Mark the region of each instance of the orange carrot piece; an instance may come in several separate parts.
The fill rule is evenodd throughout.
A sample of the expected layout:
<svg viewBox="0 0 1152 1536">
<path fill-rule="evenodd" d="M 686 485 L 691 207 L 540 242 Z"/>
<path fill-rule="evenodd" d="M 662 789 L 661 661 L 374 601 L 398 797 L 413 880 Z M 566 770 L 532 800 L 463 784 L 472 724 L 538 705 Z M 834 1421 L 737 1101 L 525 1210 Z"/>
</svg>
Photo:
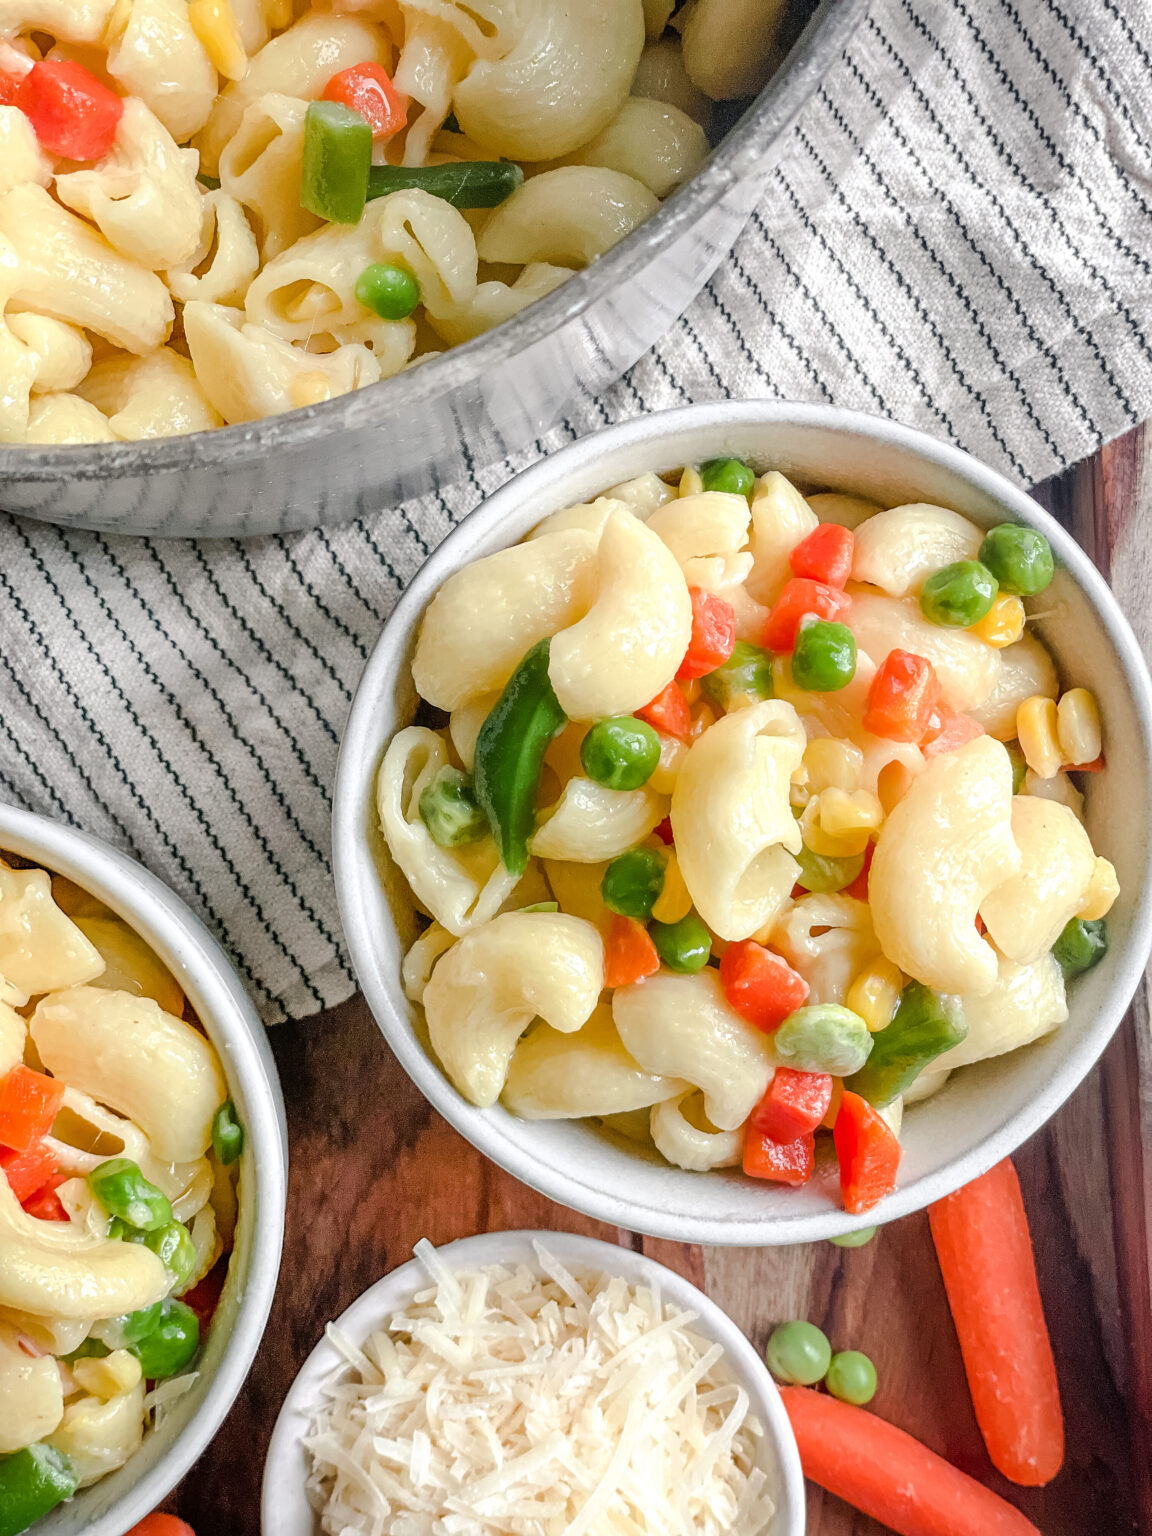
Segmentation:
<svg viewBox="0 0 1152 1536">
<path fill-rule="evenodd" d="M 1041 1536 L 1036 1526 L 1010 1504 L 903 1431 L 866 1410 L 806 1387 L 781 1387 L 781 1395 L 797 1441 L 805 1477 L 891 1529 L 898 1536 Z"/>
<path fill-rule="evenodd" d="M 605 944 L 605 986 L 611 988 L 623 987 L 643 979 L 659 970 L 659 958 L 654 943 L 643 925 L 631 918 L 617 914 L 613 918 Z"/>
<path fill-rule="evenodd" d="M 976 1417 L 992 1463 L 1009 1480 L 1025 1486 L 1044 1486 L 1058 1473 L 1064 1460 L 1064 1425 L 1055 1365 L 1037 1282 L 1033 1251 L 1018 1178 L 1012 1163 L 1007 1158 L 983 1176 L 929 1208 L 930 1225 L 962 1353 Z"/>
</svg>

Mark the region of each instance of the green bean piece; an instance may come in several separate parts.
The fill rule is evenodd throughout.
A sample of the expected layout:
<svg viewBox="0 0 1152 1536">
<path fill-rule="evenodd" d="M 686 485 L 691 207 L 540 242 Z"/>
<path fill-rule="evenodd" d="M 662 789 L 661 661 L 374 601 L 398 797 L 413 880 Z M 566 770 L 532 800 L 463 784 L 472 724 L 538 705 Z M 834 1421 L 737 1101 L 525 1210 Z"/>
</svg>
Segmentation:
<svg viewBox="0 0 1152 1536">
<path fill-rule="evenodd" d="M 41 1442 L 0 1458 L 0 1536 L 18 1536 L 76 1492 L 79 1480 L 69 1459 L 54 1447 Z"/>
<path fill-rule="evenodd" d="M 421 290 L 416 278 L 404 268 L 392 263 L 374 263 L 364 269 L 355 285 L 356 298 L 364 306 L 386 320 L 398 321 L 408 318 L 421 302 Z"/>
<path fill-rule="evenodd" d="M 580 750 L 581 763 L 590 779 L 613 790 L 627 791 L 639 789 L 646 783 L 659 763 L 660 743 L 657 733 L 648 723 L 631 716 L 604 718 L 596 722 L 583 738 Z"/>
<path fill-rule="evenodd" d="M 513 874 L 522 875 L 528 863 L 528 840 L 534 828 L 543 758 L 547 747 L 568 722 L 548 678 L 550 640 L 544 639 L 527 652 L 479 730 L 474 757 L 474 793 L 487 817 L 505 867 Z"/>
<path fill-rule="evenodd" d="M 367 180 L 367 198 L 371 200 L 397 191 L 413 189 L 423 190 L 461 209 L 494 207 L 505 201 L 524 181 L 523 171 L 518 165 L 507 161 L 491 162 L 464 162 L 437 166 L 409 167 L 386 165 L 370 167 Z"/>
<path fill-rule="evenodd" d="M 199 1346 L 199 1323 L 195 1312 L 182 1302 L 169 1299 L 160 1304 L 161 1313 L 154 1327 L 140 1339 L 128 1347 L 140 1362 L 143 1374 L 148 1380 L 160 1380 L 177 1374 L 190 1362 Z"/>
<path fill-rule="evenodd" d="M 487 818 L 478 801 L 471 780 L 461 771 L 449 765 L 439 770 L 432 782 L 422 791 L 418 806 L 419 815 L 433 841 L 440 847 L 451 848 L 476 842 L 486 836 L 489 830 Z"/>
<path fill-rule="evenodd" d="M 1004 743 L 1009 756 L 1012 768 L 1012 789 L 1013 795 L 1020 794 L 1024 788 L 1027 770 L 1027 762 L 1017 740 L 1012 740 Z"/>
<path fill-rule="evenodd" d="M 832 1356 L 825 1378 L 825 1386 L 830 1394 L 844 1402 L 862 1407 L 873 1399 L 877 1389 L 877 1374 L 873 1363 L 868 1356 L 858 1351 L 842 1351 Z"/>
<path fill-rule="evenodd" d="M 104 1161 L 87 1175 L 87 1183 L 92 1193 L 108 1214 L 123 1221 L 127 1227 L 150 1232 L 172 1221 L 172 1206 L 163 1192 L 145 1178 L 139 1166 L 132 1160 L 122 1157 Z"/>
<path fill-rule="evenodd" d="M 835 1246 L 848 1249 L 860 1248 L 872 1242 L 878 1231 L 877 1226 L 863 1228 L 836 1236 L 828 1240 Z"/>
<path fill-rule="evenodd" d="M 958 999 L 939 994 L 919 981 L 911 981 L 904 988 L 895 1014 L 889 1024 L 872 1035 L 872 1049 L 867 1061 L 845 1085 L 878 1108 L 885 1107 L 910 1088 L 922 1070 L 940 1055 L 958 1045 L 967 1037 L 969 1027 Z"/>
<path fill-rule="evenodd" d="M 943 627 L 970 628 L 987 614 L 998 594 L 998 583 L 990 570 L 978 561 L 966 560 L 952 563 L 929 576 L 922 586 L 919 600 L 921 611 L 929 621 Z"/>
<path fill-rule="evenodd" d="M 373 143 L 371 126 L 360 114 L 338 103 L 320 100 L 309 102 L 305 117 L 299 200 L 302 207 L 329 223 L 358 224 L 365 205 Z"/>
<path fill-rule="evenodd" d="M 522 913 L 536 913 L 540 912 L 551 913 L 556 913 L 560 910 L 558 901 L 544 901 L 532 904 L 516 910 Z"/>
<path fill-rule="evenodd" d="M 750 497 L 755 484 L 755 472 L 747 463 L 735 458 L 718 458 L 701 463 L 699 470 L 703 490 L 707 492 L 720 492 Z"/>
<path fill-rule="evenodd" d="M 792 1320 L 776 1327 L 769 1338 L 766 1350 L 766 1362 L 774 1378 L 780 1383 L 790 1385 L 813 1386 L 823 1380 L 831 1363 L 832 1353 L 828 1339 L 817 1326 L 804 1320 Z"/>
<path fill-rule="evenodd" d="M 672 971 L 683 974 L 693 974 L 702 970 L 707 963 L 711 953 L 712 937 L 707 927 L 693 911 L 677 922 L 669 924 L 652 922 L 649 932 L 662 964 Z"/>
<path fill-rule="evenodd" d="M 665 857 L 654 849 L 641 847 L 630 851 L 616 858 L 608 866 L 601 881 L 601 895 L 606 906 L 613 912 L 642 921 L 647 920 L 663 889 L 667 862 Z"/>
<path fill-rule="evenodd" d="M 1107 923 L 1105 919 L 1088 920 L 1073 918 L 1065 926 L 1053 947 L 1052 954 L 1061 967 L 1065 980 L 1069 981 L 1089 970 L 1103 959 L 1108 949 Z"/>
<path fill-rule="evenodd" d="M 237 1117 L 233 1101 L 229 1098 L 216 1111 L 212 1125 L 212 1146 L 218 1161 L 225 1166 L 235 1162 L 242 1152 L 244 1144 L 244 1130 Z"/>
<path fill-rule="evenodd" d="M 791 659 L 792 678 L 796 686 L 807 691 L 826 693 L 840 690 L 849 684 L 855 675 L 857 656 L 855 637 L 847 626 L 836 622 L 817 619 L 800 625 Z"/>
<path fill-rule="evenodd" d="M 867 1060 L 875 1038 L 869 1033 L 866 1023 L 858 1014 L 840 1004 L 818 1003 L 804 1006 L 790 1014 L 773 1035 L 774 1051 L 781 1064 L 799 1071 L 826 1073 L 841 1077 L 857 1072 Z"/>
<path fill-rule="evenodd" d="M 746 641 L 737 641 L 728 660 L 718 668 L 701 679 L 701 691 L 709 701 L 727 713 L 746 705 L 773 697 L 772 657 L 765 650 Z"/>
<path fill-rule="evenodd" d="M 826 893 L 837 892 L 852 884 L 864 867 L 865 854 L 840 858 L 816 855 L 805 844 L 797 857 L 800 868 L 795 882 L 810 893 Z"/>
<path fill-rule="evenodd" d="M 1054 560 L 1050 544 L 1043 534 L 1036 530 L 1018 524 L 1004 523 L 990 529 L 980 546 L 979 559 L 991 572 L 1003 591 L 1020 596 L 1036 596 L 1048 586 L 1054 574 Z"/>
</svg>

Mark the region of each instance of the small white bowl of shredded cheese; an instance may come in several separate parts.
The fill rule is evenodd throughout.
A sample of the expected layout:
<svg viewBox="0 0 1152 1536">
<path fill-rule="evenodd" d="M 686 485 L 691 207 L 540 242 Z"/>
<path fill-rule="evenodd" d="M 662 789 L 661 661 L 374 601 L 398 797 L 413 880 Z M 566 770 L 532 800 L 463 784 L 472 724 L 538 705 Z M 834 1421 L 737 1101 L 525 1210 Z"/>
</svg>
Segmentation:
<svg viewBox="0 0 1152 1536">
<path fill-rule="evenodd" d="M 333 1324 L 304 1364 L 281 1409 L 269 1448 L 262 1489 L 263 1536 L 599 1536 L 625 1531 L 640 1536 L 803 1536 L 804 1488 L 797 1450 L 776 1388 L 761 1358 L 729 1317 L 693 1284 L 639 1253 L 574 1234 L 524 1231 L 477 1235 L 440 1248 L 418 1244 L 415 1258 L 373 1285 Z"/>
</svg>

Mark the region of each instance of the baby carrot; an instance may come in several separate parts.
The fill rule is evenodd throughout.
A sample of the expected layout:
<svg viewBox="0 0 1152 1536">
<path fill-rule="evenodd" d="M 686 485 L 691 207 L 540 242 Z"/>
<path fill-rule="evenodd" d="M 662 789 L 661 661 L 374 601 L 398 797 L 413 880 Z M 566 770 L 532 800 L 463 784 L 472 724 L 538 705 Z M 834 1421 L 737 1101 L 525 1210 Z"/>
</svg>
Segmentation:
<svg viewBox="0 0 1152 1536">
<path fill-rule="evenodd" d="M 1057 1376 L 1036 1277 L 1034 1258 L 1017 1174 L 1007 1158 L 983 1176 L 929 1208 L 931 1229 L 961 1348 L 976 1417 L 992 1462 L 1008 1479 L 1025 1486 L 1043 1486 L 1059 1472 L 1064 1456 L 1064 1428 Z"/>
<path fill-rule="evenodd" d="M 781 1396 L 795 1434 L 804 1476 L 901 1536 L 1041 1536 L 1037 1528 L 1018 1510 L 900 1429 L 869 1412 L 808 1388 L 782 1387 Z"/>
</svg>

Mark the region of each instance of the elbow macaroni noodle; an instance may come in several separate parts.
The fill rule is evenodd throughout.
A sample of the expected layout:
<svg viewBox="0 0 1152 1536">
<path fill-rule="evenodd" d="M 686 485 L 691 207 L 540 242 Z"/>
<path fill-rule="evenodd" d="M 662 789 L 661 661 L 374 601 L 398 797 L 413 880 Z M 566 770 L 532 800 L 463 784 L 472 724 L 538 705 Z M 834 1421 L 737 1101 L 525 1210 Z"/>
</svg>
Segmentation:
<svg viewBox="0 0 1152 1536">
<path fill-rule="evenodd" d="M 936 993 L 963 1021 L 907 1090 L 909 1104 L 940 1091 L 955 1070 L 1037 1041 L 1068 1019 L 1062 943 L 1071 925 L 1101 922 L 1118 893 L 1115 870 L 1095 852 L 1080 819 L 1079 763 L 1041 777 L 1020 749 L 1041 703 L 1056 723 L 1043 750 L 1101 750 L 1100 714 L 1086 689 L 1060 695 L 1055 665 L 1033 631 L 1000 646 L 931 618 L 919 595 L 928 576 L 981 554 L 983 531 L 951 509 L 918 503 L 888 507 L 836 492 L 805 497 L 778 471 L 751 477 L 748 496 L 708 484 L 709 467 L 642 476 L 547 517 L 522 542 L 455 571 L 428 605 L 411 664 L 418 694 L 449 717 L 445 727 L 408 726 L 389 743 L 375 786 L 384 841 L 419 907 L 433 918 L 404 960 L 404 992 L 425 1014 L 432 1051 L 466 1099 L 533 1119 L 588 1118 L 634 1137 L 646 1118 L 650 1148 L 680 1167 L 702 1172 L 747 1163 L 758 1108 L 782 1067 L 820 1072 L 818 1060 L 855 1061 L 862 1041 L 899 1026 L 903 997 Z M 797 671 L 796 654 L 812 615 L 773 654 L 762 646 L 795 591 L 796 548 L 834 515 L 854 530 L 836 601 L 857 649 L 851 675 L 817 685 Z M 519 754 L 502 764 L 498 720 L 519 687 L 521 659 L 546 642 L 550 726 L 522 792 L 530 796 L 523 875 L 505 868 L 495 837 L 507 835 L 502 798 L 527 771 Z M 727 952 L 762 954 L 785 970 L 816 1016 L 856 1019 L 851 1049 L 781 1039 L 755 1022 L 725 969 Z M 909 652 L 936 680 L 929 713 L 911 732 L 879 711 L 893 652 Z M 449 774 L 471 795 L 475 824 L 461 841 L 446 833 L 423 801 Z M 649 732 L 642 770 L 599 757 L 620 727 Z M 696 961 L 680 960 L 673 936 L 686 921 L 705 937 Z M 721 650 L 700 666 L 693 658 L 723 614 L 728 628 Z M 876 1111 L 898 1137 L 905 1102 L 899 1093 Z M 526 714 L 517 730 L 516 754 L 533 728 Z"/>
<path fill-rule="evenodd" d="M 699 170 L 708 153 L 712 101 L 758 90 L 776 61 L 777 7 L 758 0 L 692 0 L 674 23 L 665 0 L 379 0 L 193 0 L 0 0 L 0 37 L 6 71 L 21 75 L 39 61 L 75 60 L 124 102 L 109 152 L 86 164 L 46 150 L 21 108 L 0 105 L 0 252 L 13 266 L 0 287 L 0 442 L 107 442 L 204 431 L 314 404 L 379 381 L 511 318 L 624 238 Z M 328 224 L 301 204 L 306 114 L 337 74 L 366 64 L 391 75 L 407 117 L 373 143 L 374 163 L 423 169 L 474 161 L 514 160 L 527 178 L 497 206 L 461 212 L 425 190 L 396 191 L 369 202 L 358 225 Z M 357 280 L 368 265 L 398 265 L 417 280 L 420 319 L 382 319 L 356 295 Z M 148 372 L 148 406 L 101 405 L 105 371 L 169 359 Z M 22 317 L 62 323 L 76 332 L 63 369 L 22 331 Z M 730 31 L 751 4 L 738 49 L 717 47 L 717 29 Z"/>
</svg>

